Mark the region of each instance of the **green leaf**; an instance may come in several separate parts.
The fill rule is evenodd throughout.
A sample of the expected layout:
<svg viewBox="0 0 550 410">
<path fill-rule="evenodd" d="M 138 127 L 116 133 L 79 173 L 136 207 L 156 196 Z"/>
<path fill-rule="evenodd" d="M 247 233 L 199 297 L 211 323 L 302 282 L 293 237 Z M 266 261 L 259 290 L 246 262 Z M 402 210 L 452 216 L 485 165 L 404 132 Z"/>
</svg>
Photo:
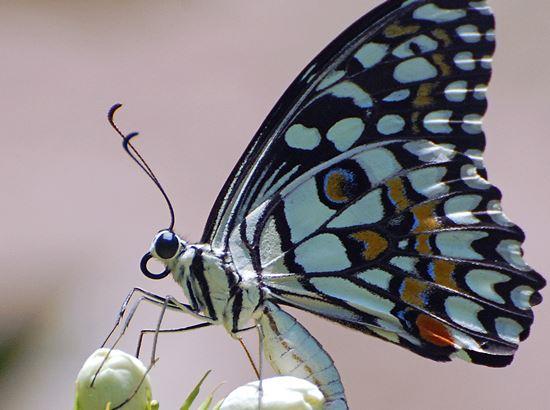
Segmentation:
<svg viewBox="0 0 550 410">
<path fill-rule="evenodd" d="M 208 370 L 201 379 L 192 391 L 188 396 L 181 407 L 180 406 L 180 410 L 190 410 L 191 406 L 198 395 L 200 391 L 200 388 L 204 381 L 211 371 L 212 370 Z"/>
<path fill-rule="evenodd" d="M 213 400 L 213 394 L 210 394 L 207 398 L 197 409 L 198 410 L 208 410 Z"/>
<path fill-rule="evenodd" d="M 210 394 L 207 398 L 197 409 L 198 410 L 208 410 L 213 401 L 213 398 L 216 392 L 223 384 L 222 382 L 221 384 L 216 387 Z M 216 406 L 221 406 L 221 403 L 217 403 Z"/>
<path fill-rule="evenodd" d="M 225 398 L 220 400 L 214 405 L 214 406 L 212 410 L 218 410 L 220 409 L 223 402 L 224 402 Z"/>
</svg>

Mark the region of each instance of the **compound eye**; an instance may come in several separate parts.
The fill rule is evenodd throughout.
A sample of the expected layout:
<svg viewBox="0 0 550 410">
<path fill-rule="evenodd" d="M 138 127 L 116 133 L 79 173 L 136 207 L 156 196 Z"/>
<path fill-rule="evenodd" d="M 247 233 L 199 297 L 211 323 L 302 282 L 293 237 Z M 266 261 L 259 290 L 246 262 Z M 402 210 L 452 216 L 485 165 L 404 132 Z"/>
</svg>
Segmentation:
<svg viewBox="0 0 550 410">
<path fill-rule="evenodd" d="M 158 256 L 163 259 L 166 260 L 173 258 L 176 254 L 179 248 L 179 241 L 175 234 L 171 232 L 167 231 L 160 235 L 157 239 L 155 243 L 155 251 Z"/>
</svg>

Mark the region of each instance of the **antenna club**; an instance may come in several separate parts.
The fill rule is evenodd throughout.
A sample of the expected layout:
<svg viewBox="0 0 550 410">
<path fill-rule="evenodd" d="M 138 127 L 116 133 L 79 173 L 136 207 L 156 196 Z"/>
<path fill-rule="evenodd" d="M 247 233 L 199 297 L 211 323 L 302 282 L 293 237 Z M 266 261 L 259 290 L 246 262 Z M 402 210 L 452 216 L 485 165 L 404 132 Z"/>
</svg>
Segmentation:
<svg viewBox="0 0 550 410">
<path fill-rule="evenodd" d="M 108 114 L 108 118 L 110 123 L 112 123 L 114 118 L 115 113 L 122 107 L 122 104 L 120 103 L 116 103 L 109 109 Z"/>
</svg>

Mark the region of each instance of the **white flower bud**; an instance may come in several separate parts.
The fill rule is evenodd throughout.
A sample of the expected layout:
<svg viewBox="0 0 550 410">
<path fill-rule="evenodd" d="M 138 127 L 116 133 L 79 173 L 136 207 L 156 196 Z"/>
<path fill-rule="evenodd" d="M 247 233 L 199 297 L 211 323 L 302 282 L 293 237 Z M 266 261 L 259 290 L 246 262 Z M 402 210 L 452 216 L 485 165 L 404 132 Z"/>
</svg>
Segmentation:
<svg viewBox="0 0 550 410">
<path fill-rule="evenodd" d="M 146 372 L 146 368 L 140 360 L 120 350 L 112 350 L 97 376 L 92 388 L 90 386 L 96 372 L 110 350 L 103 348 L 95 351 L 85 362 L 77 377 L 76 388 L 75 410 L 104 410 L 109 403 L 111 409 L 121 404 L 133 394 Z M 151 401 L 151 389 L 149 377 L 147 375 L 144 381 L 133 398 L 120 409 L 127 410 L 149 410 L 156 403 Z"/>
<path fill-rule="evenodd" d="M 263 391 L 261 405 L 261 410 L 322 410 L 324 401 L 324 397 L 317 386 L 308 381 L 294 377 L 286 376 L 263 379 L 262 384 Z M 238 388 L 231 392 L 221 405 L 220 410 L 259 410 L 259 405 L 258 393 L 259 387 L 259 381 L 254 381 Z"/>
</svg>

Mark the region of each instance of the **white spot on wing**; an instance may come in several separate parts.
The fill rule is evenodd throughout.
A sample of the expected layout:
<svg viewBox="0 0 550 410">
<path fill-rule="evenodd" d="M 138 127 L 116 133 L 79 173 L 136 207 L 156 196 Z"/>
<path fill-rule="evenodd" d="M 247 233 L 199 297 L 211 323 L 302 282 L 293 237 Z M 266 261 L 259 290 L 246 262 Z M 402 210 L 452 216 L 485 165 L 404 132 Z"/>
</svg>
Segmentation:
<svg viewBox="0 0 550 410">
<path fill-rule="evenodd" d="M 424 81 L 436 77 L 438 73 L 435 67 L 423 57 L 417 57 L 405 61 L 399 64 L 394 71 L 394 76 L 395 80 L 401 83 L 410 83 Z"/>
<path fill-rule="evenodd" d="M 295 250 L 295 261 L 303 267 L 308 272 L 329 272 L 343 270 L 351 267 L 351 263 L 348 258 L 345 249 L 338 236 L 331 234 L 321 234 L 309 239 L 300 245 Z"/>
<path fill-rule="evenodd" d="M 377 184 L 401 171 L 402 167 L 396 159 L 392 152 L 383 148 L 378 148 L 376 149 L 368 150 L 361 153 L 354 157 L 353 158 L 365 171 L 370 181 L 373 185 Z"/>
<path fill-rule="evenodd" d="M 477 100 L 484 100 L 486 99 L 486 95 L 488 88 L 486 84 L 480 84 L 476 86 L 474 90 L 474 98 Z"/>
<path fill-rule="evenodd" d="M 461 177 L 465 184 L 472 188 L 476 189 L 485 190 L 490 189 L 491 185 L 488 181 L 482 178 L 478 173 L 477 169 L 474 165 L 466 164 L 461 169 Z"/>
<path fill-rule="evenodd" d="M 368 43 L 356 52 L 354 56 L 365 69 L 371 68 L 380 62 L 387 54 L 389 46 L 385 44 L 372 43 Z"/>
<path fill-rule="evenodd" d="M 354 284 L 346 279 L 334 277 L 326 278 L 321 277 L 317 278 L 312 278 L 310 281 L 318 290 L 329 296 L 337 298 L 342 300 L 356 308 L 371 315 L 393 322 L 398 321 L 390 311 L 396 306 L 393 302 Z"/>
<path fill-rule="evenodd" d="M 465 132 L 471 135 L 475 135 L 482 132 L 482 117 L 477 114 L 469 114 L 465 116 L 464 115 L 462 127 Z"/>
<path fill-rule="evenodd" d="M 486 333 L 485 329 L 479 320 L 477 314 L 483 310 L 483 309 L 480 305 L 467 299 L 456 296 L 450 296 L 445 302 L 445 309 L 447 314 L 454 322 L 467 329 L 482 333 Z"/>
<path fill-rule="evenodd" d="M 466 81 L 456 81 L 451 83 L 446 87 L 445 91 L 445 95 L 448 101 L 455 102 L 461 102 L 465 101 L 468 91 L 468 85 Z"/>
<path fill-rule="evenodd" d="M 404 119 L 399 115 L 391 114 L 393 115 L 387 115 L 383 117 L 378 121 L 377 125 L 377 129 L 380 134 L 386 135 L 390 135 L 395 134 L 400 132 L 404 129 L 405 123 Z"/>
<path fill-rule="evenodd" d="M 329 88 L 326 92 L 338 98 L 351 98 L 358 107 L 363 108 L 371 108 L 373 105 L 372 97 L 357 85 L 349 81 L 345 81 Z"/>
<path fill-rule="evenodd" d="M 478 295 L 490 301 L 501 304 L 505 303 L 504 299 L 495 292 L 494 285 L 510 281 L 510 277 L 495 271 L 483 269 L 475 269 L 468 272 L 465 278 L 469 288 Z"/>
<path fill-rule="evenodd" d="M 452 198 L 446 201 L 444 207 L 446 216 L 455 223 L 461 225 L 467 225 L 479 223 L 479 219 L 473 215 L 472 211 L 478 207 L 482 200 L 482 197 L 477 195 L 460 195 Z"/>
<path fill-rule="evenodd" d="M 450 124 L 450 120 L 453 114 L 453 112 L 449 110 L 442 110 L 438 111 L 435 111 L 428 114 L 424 117 L 423 123 L 425 128 L 430 132 L 436 134 L 447 134 L 451 133 L 453 129 Z"/>
<path fill-rule="evenodd" d="M 404 148 L 412 154 L 418 157 L 422 162 L 431 163 L 433 162 L 438 163 L 447 162 L 454 158 L 457 152 L 452 149 L 426 140 L 418 140 L 409 142 L 404 145 Z"/>
<path fill-rule="evenodd" d="M 506 227 L 514 226 L 514 223 L 507 218 L 503 211 L 500 201 L 496 200 L 493 200 L 488 203 L 487 212 L 490 216 L 493 221 L 499 225 Z"/>
<path fill-rule="evenodd" d="M 480 351 L 481 347 L 475 340 L 475 339 L 461 331 L 450 327 L 451 334 L 456 344 L 457 344 L 462 348 L 468 349 L 476 351 Z"/>
<path fill-rule="evenodd" d="M 418 20 L 425 20 L 434 22 L 439 23 L 444 23 L 454 21 L 462 18 L 466 16 L 466 11 L 461 9 L 443 9 L 432 3 L 430 3 L 418 8 L 414 13 L 413 17 Z"/>
<path fill-rule="evenodd" d="M 367 283 L 378 287 L 385 290 L 389 289 L 390 282 L 393 277 L 390 273 L 379 269 L 370 269 L 360 273 L 356 276 L 361 279 Z"/>
<path fill-rule="evenodd" d="M 465 152 L 465 156 L 466 154 L 474 163 L 475 167 L 479 169 L 483 169 L 484 167 L 483 157 L 483 153 L 481 150 L 475 149 L 470 149 Z"/>
<path fill-rule="evenodd" d="M 520 340 L 519 335 L 523 331 L 523 327 L 517 322 L 509 318 L 501 317 L 495 319 L 495 327 L 500 338 L 509 342 L 513 343 L 518 344 Z"/>
<path fill-rule="evenodd" d="M 338 121 L 335 125 L 333 125 L 327 133 L 327 138 L 332 142 L 338 150 L 342 152 L 347 150 L 356 143 L 361 136 L 365 128 L 364 122 L 359 118 L 349 118 Z"/>
<path fill-rule="evenodd" d="M 316 128 L 308 128 L 300 124 L 295 124 L 288 129 L 285 134 L 285 140 L 288 145 L 293 148 L 304 150 L 312 150 L 320 144 L 321 140 L 321 136 L 319 132 Z"/>
<path fill-rule="evenodd" d="M 418 259 L 417 258 L 402 256 L 391 258 L 390 263 L 393 265 L 401 269 L 406 272 L 411 273 L 416 273 L 416 264 L 418 263 Z"/>
<path fill-rule="evenodd" d="M 485 258 L 472 248 L 473 242 L 487 237 L 490 235 L 486 232 L 472 231 L 448 231 L 439 233 L 436 236 L 436 245 L 442 256 L 447 256 L 452 258 L 478 260 L 482 260 Z"/>
<path fill-rule="evenodd" d="M 380 221 L 384 216 L 384 209 L 382 201 L 382 189 L 376 189 L 366 195 L 358 201 L 346 209 L 332 221 L 328 225 L 329 228 L 344 228 L 376 223 Z"/>
<path fill-rule="evenodd" d="M 533 294 L 534 294 L 535 290 L 529 286 L 523 285 L 515 288 L 511 293 L 511 297 L 512 301 L 516 307 L 523 310 L 527 310 L 531 308 L 530 299 Z"/>
<path fill-rule="evenodd" d="M 476 67 L 476 59 L 474 59 L 473 53 L 468 51 L 464 51 L 466 52 L 461 52 L 456 54 L 454 58 L 454 62 L 456 66 L 460 69 L 464 71 L 473 71 Z"/>
<path fill-rule="evenodd" d="M 492 67 L 493 58 L 490 56 L 484 56 L 481 60 L 481 64 L 482 68 L 489 69 Z"/>
<path fill-rule="evenodd" d="M 429 167 L 410 172 L 407 177 L 415 191 L 429 198 L 436 198 L 449 192 L 449 188 L 445 183 L 441 182 L 447 171 L 445 167 Z"/>
<path fill-rule="evenodd" d="M 398 102 L 402 101 L 406 99 L 411 95 L 410 90 L 406 89 L 396 91 L 392 93 L 383 99 L 384 102 Z"/>
<path fill-rule="evenodd" d="M 320 227 L 331 216 L 336 212 L 324 205 L 320 200 L 318 196 L 317 187 L 314 179 L 309 179 L 289 194 L 284 200 L 284 210 L 287 223 L 290 228 L 291 237 L 292 241 L 296 243 L 312 233 Z"/>
<path fill-rule="evenodd" d="M 478 27 L 472 24 L 468 24 L 466 25 L 462 25 L 455 30 L 462 40 L 467 43 L 476 43 L 480 41 L 482 36 L 479 31 Z"/>
<path fill-rule="evenodd" d="M 498 253 L 502 256 L 505 261 L 518 270 L 527 271 L 532 270 L 526 263 L 523 259 L 521 245 L 520 241 L 512 240 L 502 240 L 499 244 L 496 249 Z"/>
</svg>

